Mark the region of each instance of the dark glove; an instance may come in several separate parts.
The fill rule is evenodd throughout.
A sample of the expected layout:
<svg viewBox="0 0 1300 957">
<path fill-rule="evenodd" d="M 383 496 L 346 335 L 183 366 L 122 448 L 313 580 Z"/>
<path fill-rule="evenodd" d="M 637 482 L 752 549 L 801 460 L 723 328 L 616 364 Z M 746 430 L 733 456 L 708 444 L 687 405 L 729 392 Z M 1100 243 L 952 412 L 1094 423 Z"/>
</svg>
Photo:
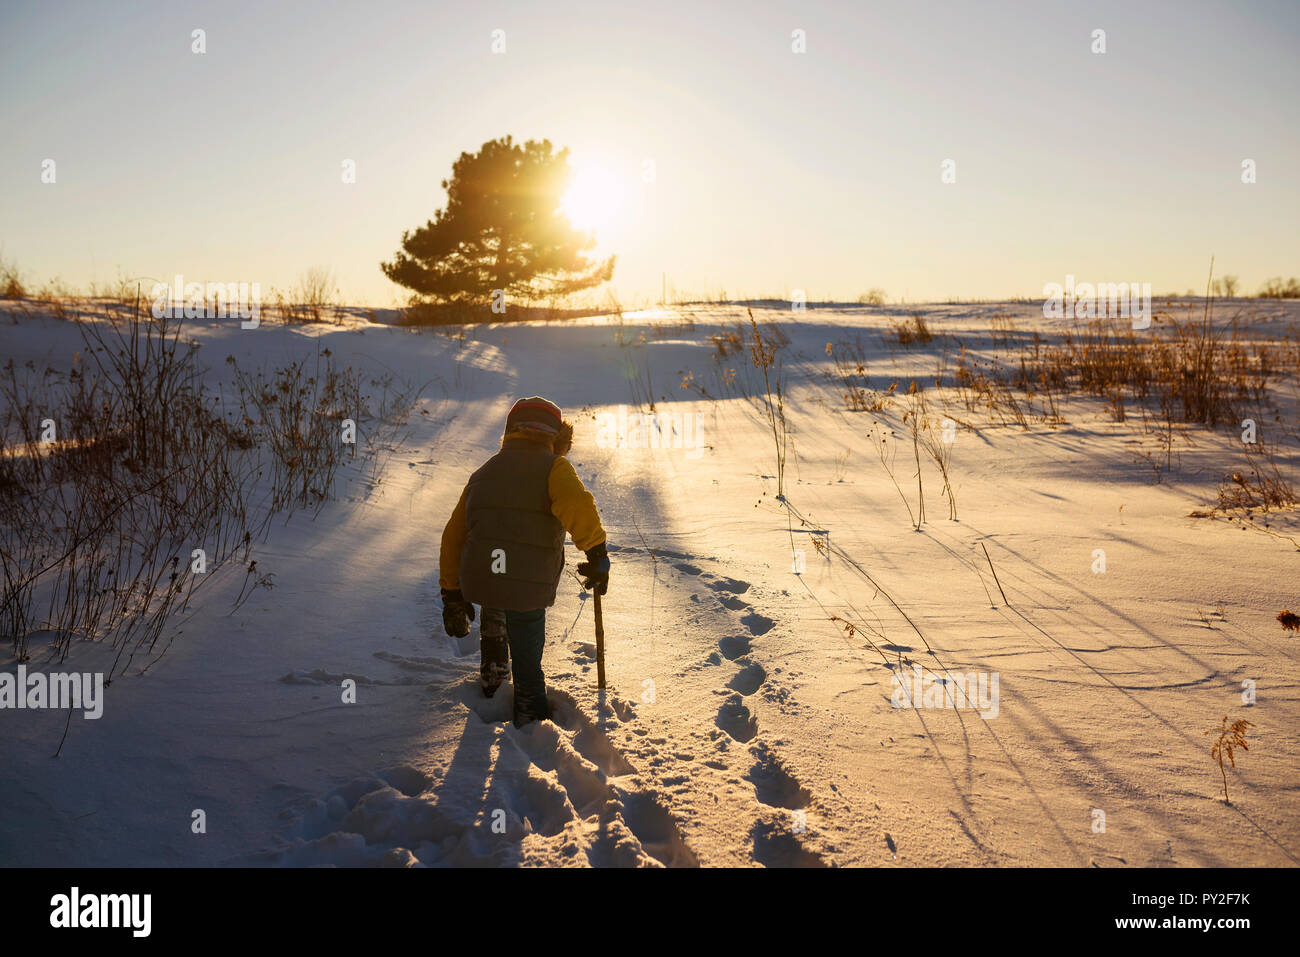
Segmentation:
<svg viewBox="0 0 1300 957">
<path fill-rule="evenodd" d="M 444 629 L 449 636 L 456 637 L 463 637 L 469 634 L 471 621 L 476 617 L 473 604 L 466 600 L 459 589 L 452 590 L 440 589 L 443 602 L 443 615 Z"/>
<path fill-rule="evenodd" d="M 603 596 L 607 593 L 609 577 L 610 563 L 607 553 L 605 544 L 601 543 L 585 553 L 588 560 L 578 564 L 576 570 L 579 575 L 583 587 Z"/>
</svg>

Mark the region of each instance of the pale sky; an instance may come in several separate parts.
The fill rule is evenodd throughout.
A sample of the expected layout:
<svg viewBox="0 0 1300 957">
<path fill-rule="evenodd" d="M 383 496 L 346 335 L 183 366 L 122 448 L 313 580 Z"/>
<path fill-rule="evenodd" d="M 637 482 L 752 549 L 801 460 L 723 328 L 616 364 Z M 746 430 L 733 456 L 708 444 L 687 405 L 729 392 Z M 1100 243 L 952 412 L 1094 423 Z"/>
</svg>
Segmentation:
<svg viewBox="0 0 1300 957">
<path fill-rule="evenodd" d="M 601 252 L 620 256 L 612 284 L 626 303 L 658 296 L 662 272 L 680 293 L 851 299 L 876 286 L 895 299 L 1032 296 L 1071 273 L 1080 281 L 1150 282 L 1158 292 L 1203 288 L 1210 255 L 1250 293 L 1270 276 L 1300 275 L 1299 2 L 1091 2 L 614 3 L 246 2 L 2 2 L 0 27 L 0 253 L 38 283 L 56 276 L 76 286 L 124 275 L 291 286 L 308 266 L 331 266 L 345 301 L 386 306 L 404 296 L 378 269 L 398 248 L 402 231 L 422 225 L 445 200 L 439 184 L 459 154 L 505 134 L 571 147 L 576 166 L 601 169 L 623 189 L 622 203 L 598 232 Z M 195 28 L 206 31 L 206 54 L 190 52 Z M 1257 183 L 1242 184 L 1242 161 L 1255 161 Z M 1105 29 L 1106 53 L 1091 53 L 1095 29 Z M 956 183 L 941 182 L 941 163 L 955 161 Z M 806 53 L 791 51 L 795 29 L 806 31 Z M 341 163 L 356 163 L 356 183 L 342 183 Z M 505 30 L 505 53 L 491 52 L 495 29 Z M 55 160 L 55 183 L 40 181 L 46 159 Z"/>
</svg>

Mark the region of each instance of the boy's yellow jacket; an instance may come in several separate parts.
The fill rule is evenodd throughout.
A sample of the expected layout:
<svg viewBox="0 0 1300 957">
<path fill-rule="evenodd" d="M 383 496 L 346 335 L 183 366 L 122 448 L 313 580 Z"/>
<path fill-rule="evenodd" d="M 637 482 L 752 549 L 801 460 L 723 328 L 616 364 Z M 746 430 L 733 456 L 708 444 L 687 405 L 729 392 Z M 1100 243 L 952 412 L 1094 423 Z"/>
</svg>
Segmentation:
<svg viewBox="0 0 1300 957">
<path fill-rule="evenodd" d="M 551 512 L 572 538 L 577 548 L 585 552 L 606 541 L 606 536 L 592 495 L 585 487 L 571 463 L 561 454 L 555 459 L 548 476 L 548 491 L 551 502 Z M 440 587 L 450 590 L 460 589 L 459 564 L 467 533 L 466 514 L 466 493 L 463 491 L 442 535 L 440 549 Z"/>
</svg>

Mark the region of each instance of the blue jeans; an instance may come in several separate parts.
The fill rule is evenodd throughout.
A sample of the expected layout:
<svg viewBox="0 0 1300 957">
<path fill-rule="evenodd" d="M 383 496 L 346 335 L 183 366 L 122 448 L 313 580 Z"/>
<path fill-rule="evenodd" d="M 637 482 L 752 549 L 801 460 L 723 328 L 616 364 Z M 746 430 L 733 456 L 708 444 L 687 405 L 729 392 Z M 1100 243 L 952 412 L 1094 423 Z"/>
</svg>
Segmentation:
<svg viewBox="0 0 1300 957">
<path fill-rule="evenodd" d="M 507 634 L 510 651 L 514 690 L 514 710 L 513 723 L 519 727 L 531 721 L 549 719 L 551 715 L 541 663 L 545 639 L 545 608 L 531 611 L 505 611 Z"/>
</svg>

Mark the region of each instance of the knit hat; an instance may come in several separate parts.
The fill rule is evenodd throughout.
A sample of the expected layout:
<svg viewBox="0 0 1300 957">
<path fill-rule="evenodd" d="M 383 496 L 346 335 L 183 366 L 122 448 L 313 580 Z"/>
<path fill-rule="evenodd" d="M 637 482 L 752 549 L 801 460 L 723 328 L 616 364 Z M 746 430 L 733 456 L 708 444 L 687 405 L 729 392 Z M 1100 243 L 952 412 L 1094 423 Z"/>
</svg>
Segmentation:
<svg viewBox="0 0 1300 957">
<path fill-rule="evenodd" d="M 558 433 L 563 423 L 561 410 L 555 404 L 540 396 L 533 396 L 517 400 L 509 412 L 506 423 L 506 432 L 525 431 L 534 431 L 554 435 Z"/>
</svg>

